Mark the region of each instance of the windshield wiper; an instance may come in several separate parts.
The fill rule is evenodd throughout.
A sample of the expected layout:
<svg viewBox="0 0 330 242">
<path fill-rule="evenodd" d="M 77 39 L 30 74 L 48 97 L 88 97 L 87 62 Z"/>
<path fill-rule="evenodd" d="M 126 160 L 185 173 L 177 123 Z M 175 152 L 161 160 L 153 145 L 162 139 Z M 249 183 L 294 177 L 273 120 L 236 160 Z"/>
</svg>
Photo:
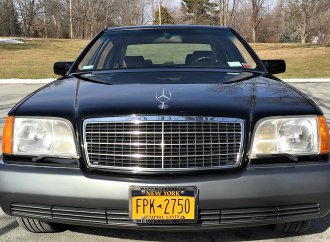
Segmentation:
<svg viewBox="0 0 330 242">
<path fill-rule="evenodd" d="M 95 75 L 96 73 L 92 71 L 87 71 L 89 72 L 83 72 L 73 73 L 68 76 L 71 76 L 76 77 L 84 80 L 87 81 L 98 83 L 106 84 L 108 85 L 112 85 L 109 81 L 105 79 Z"/>
<path fill-rule="evenodd" d="M 236 76 L 232 78 L 231 78 L 227 81 L 223 82 L 223 84 L 228 84 L 232 83 L 239 82 L 250 79 L 252 77 L 256 76 L 256 74 L 260 74 L 260 72 L 258 72 L 250 70 L 244 70 L 243 72 L 239 73 L 240 74 Z"/>
</svg>

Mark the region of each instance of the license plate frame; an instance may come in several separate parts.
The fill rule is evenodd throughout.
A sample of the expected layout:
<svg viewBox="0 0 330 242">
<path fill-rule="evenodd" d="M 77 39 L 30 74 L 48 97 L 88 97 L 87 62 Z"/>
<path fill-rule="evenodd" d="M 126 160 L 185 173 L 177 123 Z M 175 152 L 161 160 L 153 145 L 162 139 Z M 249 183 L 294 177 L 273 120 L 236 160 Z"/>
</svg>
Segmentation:
<svg viewBox="0 0 330 242">
<path fill-rule="evenodd" d="M 129 218 L 132 223 L 141 224 L 180 224 L 193 223 L 197 223 L 198 219 L 199 197 L 199 191 L 196 186 L 173 186 L 169 187 L 155 186 L 129 186 Z M 133 210 L 132 205 L 133 197 L 142 197 L 146 196 L 147 192 L 151 192 L 152 191 L 159 191 L 163 192 L 164 191 L 169 192 L 169 191 L 173 192 L 180 191 L 180 197 L 188 197 L 193 198 L 195 204 L 193 209 L 194 213 L 194 217 L 190 219 L 153 219 L 133 218 Z M 166 195 L 162 195 L 162 197 L 166 197 Z"/>
</svg>

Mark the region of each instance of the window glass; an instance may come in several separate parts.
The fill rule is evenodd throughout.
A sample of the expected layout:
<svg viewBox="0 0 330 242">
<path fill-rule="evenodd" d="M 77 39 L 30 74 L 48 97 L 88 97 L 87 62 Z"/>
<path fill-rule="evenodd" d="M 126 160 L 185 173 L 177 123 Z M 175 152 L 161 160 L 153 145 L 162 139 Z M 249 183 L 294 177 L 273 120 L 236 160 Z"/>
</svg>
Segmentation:
<svg viewBox="0 0 330 242">
<path fill-rule="evenodd" d="M 146 68 L 167 68 L 171 67 L 180 68 L 197 68 L 242 69 L 256 69 L 257 66 L 254 60 L 244 46 L 230 30 L 226 29 L 210 29 L 206 28 L 186 29 L 165 28 L 155 29 L 145 28 L 147 29 L 113 30 L 108 30 L 101 36 L 87 53 L 81 62 L 78 66 L 78 70 L 90 70 Z"/>
<path fill-rule="evenodd" d="M 146 44 L 132 45 L 128 45 L 127 48 L 126 56 L 142 56 L 146 59 L 151 60 L 155 64 L 163 64 L 167 63 L 176 64 L 185 64 L 187 56 L 195 51 L 211 51 L 210 45 L 206 44 L 173 43 L 174 44 L 168 43 L 170 44 Z M 155 55 L 155 53 L 160 53 L 162 54 Z"/>
</svg>

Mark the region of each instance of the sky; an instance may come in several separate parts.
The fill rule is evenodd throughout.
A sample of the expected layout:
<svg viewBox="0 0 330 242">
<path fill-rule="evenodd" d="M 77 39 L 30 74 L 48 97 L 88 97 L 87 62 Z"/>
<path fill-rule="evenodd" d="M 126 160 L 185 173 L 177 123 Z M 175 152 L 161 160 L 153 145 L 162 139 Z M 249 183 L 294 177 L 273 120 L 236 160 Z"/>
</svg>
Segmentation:
<svg viewBox="0 0 330 242">
<path fill-rule="evenodd" d="M 175 7 L 180 6 L 181 0 L 168 0 L 168 4 L 171 6 Z"/>
</svg>

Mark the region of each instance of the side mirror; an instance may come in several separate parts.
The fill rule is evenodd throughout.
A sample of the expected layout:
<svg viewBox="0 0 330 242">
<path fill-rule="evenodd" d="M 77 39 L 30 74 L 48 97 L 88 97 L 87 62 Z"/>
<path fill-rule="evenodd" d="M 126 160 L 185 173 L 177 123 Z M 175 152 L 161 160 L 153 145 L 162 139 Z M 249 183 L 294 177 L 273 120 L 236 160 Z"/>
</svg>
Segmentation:
<svg viewBox="0 0 330 242">
<path fill-rule="evenodd" d="M 55 63 L 54 64 L 54 72 L 56 75 L 65 76 L 68 71 L 72 65 L 74 63 L 72 62 L 57 62 Z"/>
<path fill-rule="evenodd" d="M 283 60 L 264 60 L 262 61 L 266 68 L 270 74 L 275 74 L 284 73 L 286 70 L 286 62 Z"/>
</svg>

